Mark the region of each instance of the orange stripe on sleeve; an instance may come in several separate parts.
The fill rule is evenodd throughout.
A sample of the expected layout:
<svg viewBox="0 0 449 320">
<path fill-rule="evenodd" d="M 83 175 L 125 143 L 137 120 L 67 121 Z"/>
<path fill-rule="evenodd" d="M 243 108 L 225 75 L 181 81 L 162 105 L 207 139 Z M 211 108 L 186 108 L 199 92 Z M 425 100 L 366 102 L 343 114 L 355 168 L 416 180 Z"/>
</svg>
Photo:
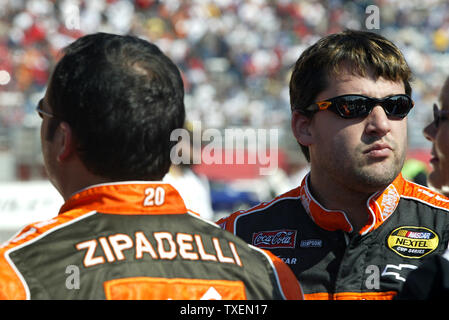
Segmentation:
<svg viewBox="0 0 449 320">
<path fill-rule="evenodd" d="M 258 212 L 264 209 L 273 205 L 282 200 L 296 198 L 300 197 L 300 188 L 298 187 L 283 194 L 276 197 L 272 200 L 268 202 L 263 202 L 251 208 L 244 210 L 237 211 L 228 216 L 221 219 L 216 222 L 221 228 L 226 230 L 234 234 L 235 220 L 242 215 L 250 214 L 254 212 Z"/>
<path fill-rule="evenodd" d="M 239 214 L 235 213 L 227 217 L 221 219 L 216 222 L 215 223 L 221 227 L 219 228 L 221 228 L 230 232 L 234 234 L 234 226 L 235 220 L 238 215 Z"/>
<path fill-rule="evenodd" d="M 0 300 L 26 300 L 27 296 L 26 291 L 20 279 L 17 274 L 12 267 L 8 262 L 5 256 L 5 250 L 0 250 Z"/>
<path fill-rule="evenodd" d="M 49 220 L 33 223 L 25 227 L 12 239 L 2 244 L 0 251 L 0 299 L 21 300 L 28 299 L 27 290 L 21 280 L 20 276 L 16 271 L 7 258 L 7 254 L 9 250 L 13 250 L 19 246 L 30 243 L 38 237 L 47 232 L 62 226 L 66 223 L 70 223 L 76 219 L 82 217 L 88 213 L 85 210 L 79 209 L 71 211 L 70 215 L 65 215 L 63 214 Z"/>
<path fill-rule="evenodd" d="M 304 296 L 300 285 L 297 279 L 289 267 L 279 258 L 267 250 L 263 250 L 270 258 L 274 265 L 279 279 L 280 285 L 286 299 L 289 300 L 304 300 Z"/>
<path fill-rule="evenodd" d="M 386 292 L 343 292 L 334 294 L 325 292 L 314 293 L 304 294 L 306 300 L 389 300 L 393 299 L 397 292 L 393 291 Z"/>
</svg>

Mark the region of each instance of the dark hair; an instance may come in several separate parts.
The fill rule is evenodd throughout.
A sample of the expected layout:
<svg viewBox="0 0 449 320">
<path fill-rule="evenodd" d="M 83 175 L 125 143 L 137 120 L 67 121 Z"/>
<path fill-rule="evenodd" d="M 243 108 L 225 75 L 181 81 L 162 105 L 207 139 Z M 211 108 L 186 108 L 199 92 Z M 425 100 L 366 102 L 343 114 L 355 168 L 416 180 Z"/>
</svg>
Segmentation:
<svg viewBox="0 0 449 320">
<path fill-rule="evenodd" d="M 49 104 L 55 115 L 69 124 L 73 131 L 77 142 L 77 149 L 81 159 L 89 171 L 101 176 L 117 180 L 161 180 L 171 166 L 170 151 L 176 142 L 170 141 L 170 134 L 174 129 L 182 128 L 185 120 L 184 89 L 180 72 L 170 59 L 161 52 L 157 46 L 139 38 L 102 33 L 98 33 L 81 37 L 64 49 L 62 58 L 57 64 L 53 72 L 49 89 Z"/>
<path fill-rule="evenodd" d="M 294 67 L 289 85 L 291 110 L 297 110 L 310 116 L 304 109 L 314 103 L 317 96 L 328 87 L 330 78 L 339 74 L 344 69 L 355 75 L 366 76 L 371 71 L 376 79 L 382 77 L 388 80 L 397 81 L 403 81 L 406 94 L 411 95 L 412 90 L 410 84 L 412 74 L 400 50 L 390 41 L 380 35 L 371 32 L 350 30 L 346 30 L 342 32 L 326 36 L 305 50 L 298 59 Z M 310 160 L 308 147 L 301 145 L 302 150 L 308 161 Z"/>
</svg>

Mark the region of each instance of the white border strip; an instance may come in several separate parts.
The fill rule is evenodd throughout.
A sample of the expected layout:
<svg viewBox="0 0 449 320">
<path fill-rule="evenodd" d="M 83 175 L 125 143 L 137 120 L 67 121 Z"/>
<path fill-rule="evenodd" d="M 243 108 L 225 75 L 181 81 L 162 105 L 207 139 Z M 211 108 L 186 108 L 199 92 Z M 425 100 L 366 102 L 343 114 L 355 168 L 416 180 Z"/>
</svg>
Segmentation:
<svg viewBox="0 0 449 320">
<path fill-rule="evenodd" d="M 287 300 L 280 281 L 277 270 L 273 263 L 273 262 L 269 256 L 261 249 L 254 246 L 248 244 L 251 248 L 261 252 L 268 261 L 273 270 L 275 276 L 276 282 L 278 286 L 282 296 L 284 300 Z"/>
<path fill-rule="evenodd" d="M 187 209 L 187 214 L 197 219 L 205 222 L 217 228 L 221 229 L 220 226 L 215 223 L 214 222 L 200 216 L 199 216 L 196 214 L 188 210 Z"/>
</svg>

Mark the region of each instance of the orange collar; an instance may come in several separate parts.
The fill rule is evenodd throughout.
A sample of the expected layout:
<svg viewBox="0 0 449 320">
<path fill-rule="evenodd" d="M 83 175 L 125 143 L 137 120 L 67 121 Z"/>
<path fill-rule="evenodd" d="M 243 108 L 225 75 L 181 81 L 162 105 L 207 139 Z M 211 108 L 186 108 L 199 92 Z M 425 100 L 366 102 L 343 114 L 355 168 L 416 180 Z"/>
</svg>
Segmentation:
<svg viewBox="0 0 449 320">
<path fill-rule="evenodd" d="M 113 214 L 125 214 L 129 215 L 142 214 L 183 214 L 187 212 L 184 202 L 176 189 L 169 184 L 160 182 L 134 182 L 126 182 L 110 183 L 95 185 L 82 190 L 72 196 L 61 208 L 59 214 L 61 214 L 70 210 L 79 209 L 91 211 L 95 210 L 102 213 Z"/>
<path fill-rule="evenodd" d="M 368 222 L 359 232 L 362 236 L 374 230 L 382 224 L 395 210 L 398 204 L 406 183 L 401 174 L 384 190 L 374 193 L 367 201 L 367 209 L 370 218 Z M 352 232 L 353 228 L 345 212 L 341 210 L 329 210 L 325 208 L 311 195 L 308 184 L 308 180 L 309 174 L 303 180 L 300 189 L 300 196 L 302 204 L 311 218 L 317 225 L 326 230 L 331 231 L 342 230 L 346 232 Z"/>
</svg>

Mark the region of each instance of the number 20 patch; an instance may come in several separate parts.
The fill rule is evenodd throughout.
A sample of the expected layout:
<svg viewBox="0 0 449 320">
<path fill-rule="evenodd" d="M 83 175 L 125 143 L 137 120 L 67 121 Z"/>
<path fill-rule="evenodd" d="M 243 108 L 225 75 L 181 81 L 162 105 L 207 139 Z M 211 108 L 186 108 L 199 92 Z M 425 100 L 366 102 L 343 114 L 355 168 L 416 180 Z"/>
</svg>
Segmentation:
<svg viewBox="0 0 449 320">
<path fill-rule="evenodd" d="M 152 206 L 160 206 L 164 204 L 165 200 L 165 192 L 164 188 L 160 187 L 151 187 L 145 189 L 145 194 L 146 196 L 143 203 L 143 206 L 147 207 Z"/>
</svg>

